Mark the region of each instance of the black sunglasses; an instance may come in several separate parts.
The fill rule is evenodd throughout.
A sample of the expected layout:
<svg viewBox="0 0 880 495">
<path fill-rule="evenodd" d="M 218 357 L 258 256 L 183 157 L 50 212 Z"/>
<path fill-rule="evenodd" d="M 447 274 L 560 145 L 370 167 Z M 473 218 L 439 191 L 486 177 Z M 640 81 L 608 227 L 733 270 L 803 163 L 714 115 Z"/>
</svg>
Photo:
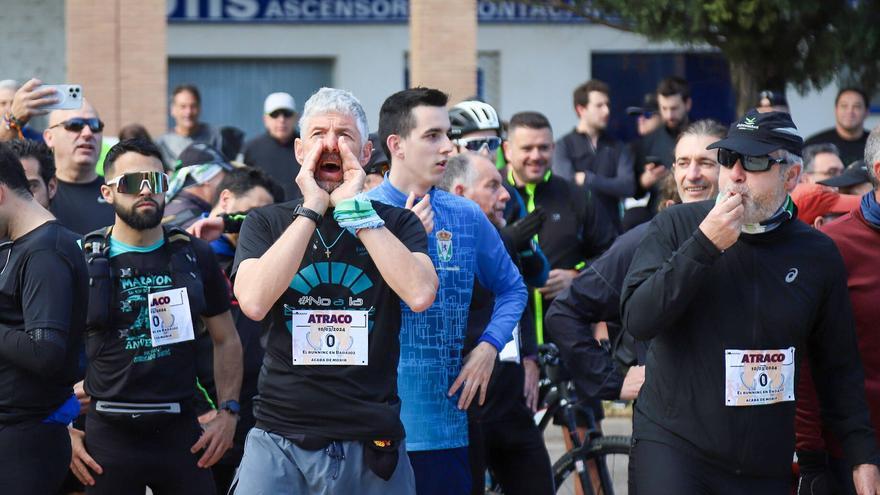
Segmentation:
<svg viewBox="0 0 880 495">
<path fill-rule="evenodd" d="M 783 158 L 774 158 L 767 155 L 759 156 L 751 156 L 745 155 L 729 150 L 722 148 L 718 148 L 718 163 L 726 168 L 731 168 L 735 165 L 737 161 L 740 161 L 744 170 L 751 172 L 763 172 L 769 170 L 775 164 L 784 164 L 788 162 Z"/>
<path fill-rule="evenodd" d="M 68 131 L 78 133 L 82 131 L 84 127 L 88 126 L 93 133 L 98 133 L 102 131 L 104 127 L 104 123 L 98 118 L 83 118 L 75 117 L 51 126 L 50 129 L 55 127 L 62 126 Z"/>
<path fill-rule="evenodd" d="M 116 185 L 116 192 L 124 194 L 139 194 L 145 185 L 149 188 L 152 194 L 162 194 L 168 191 L 168 186 L 169 182 L 168 177 L 165 173 L 156 171 L 146 171 L 123 174 L 105 183 L 109 186 Z"/>
<path fill-rule="evenodd" d="M 291 118 L 294 114 L 294 112 L 289 110 L 283 109 L 278 109 L 268 114 L 271 118 L 275 119 L 282 115 L 286 118 Z"/>
</svg>

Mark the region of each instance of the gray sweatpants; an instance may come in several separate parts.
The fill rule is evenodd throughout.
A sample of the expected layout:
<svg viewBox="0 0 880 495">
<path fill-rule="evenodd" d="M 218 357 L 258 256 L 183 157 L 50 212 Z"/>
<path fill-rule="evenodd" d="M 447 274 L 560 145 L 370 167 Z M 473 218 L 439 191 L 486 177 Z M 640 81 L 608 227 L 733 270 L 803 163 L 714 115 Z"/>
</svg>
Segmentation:
<svg viewBox="0 0 880 495">
<path fill-rule="evenodd" d="M 283 437 L 254 427 L 247 436 L 243 457 L 230 493 L 237 495 L 344 495 L 352 494 L 403 495 L 415 494 L 415 479 L 403 442 L 398 449 L 399 461 L 392 476 L 387 482 L 374 474 L 365 464 L 363 458 L 363 444 L 358 441 L 339 442 L 327 449 L 312 451 L 303 449 Z"/>
</svg>

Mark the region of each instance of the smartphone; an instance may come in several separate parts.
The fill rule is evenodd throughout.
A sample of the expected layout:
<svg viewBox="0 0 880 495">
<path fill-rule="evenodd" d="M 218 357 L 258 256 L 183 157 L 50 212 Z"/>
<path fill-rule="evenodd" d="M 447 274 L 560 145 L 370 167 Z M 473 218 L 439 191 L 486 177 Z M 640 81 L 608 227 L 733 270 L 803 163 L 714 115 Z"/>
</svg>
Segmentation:
<svg viewBox="0 0 880 495">
<path fill-rule="evenodd" d="M 652 155 L 649 155 L 645 156 L 645 163 L 654 163 L 665 167 L 666 166 L 663 162 L 661 158 L 658 156 Z"/>
<path fill-rule="evenodd" d="M 39 88 L 51 87 L 55 89 L 58 102 L 41 108 L 45 110 L 63 110 L 78 109 L 82 107 L 83 95 L 81 85 L 57 84 L 59 85 L 44 85 Z"/>
</svg>

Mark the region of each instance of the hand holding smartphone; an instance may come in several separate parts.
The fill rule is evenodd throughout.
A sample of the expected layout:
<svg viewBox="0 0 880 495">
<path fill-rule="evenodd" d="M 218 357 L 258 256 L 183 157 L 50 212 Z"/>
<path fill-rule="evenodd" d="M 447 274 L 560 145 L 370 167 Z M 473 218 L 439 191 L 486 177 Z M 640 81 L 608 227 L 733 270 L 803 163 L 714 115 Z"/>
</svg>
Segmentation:
<svg viewBox="0 0 880 495">
<path fill-rule="evenodd" d="M 82 107 L 83 99 L 82 89 L 80 85 L 70 84 L 58 84 L 56 85 L 42 85 L 38 89 L 45 89 L 49 88 L 54 89 L 57 102 L 46 105 L 41 107 L 42 110 L 63 110 L 78 109 Z"/>
</svg>

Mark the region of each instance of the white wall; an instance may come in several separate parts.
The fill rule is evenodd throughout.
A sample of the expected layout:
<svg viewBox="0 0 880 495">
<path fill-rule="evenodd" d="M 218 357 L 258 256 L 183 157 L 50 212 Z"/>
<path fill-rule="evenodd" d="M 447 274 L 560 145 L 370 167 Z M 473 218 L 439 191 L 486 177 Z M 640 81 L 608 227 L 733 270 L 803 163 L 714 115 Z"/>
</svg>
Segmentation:
<svg viewBox="0 0 880 495">
<path fill-rule="evenodd" d="M 409 43 L 408 26 L 404 24 L 362 25 L 209 24 L 170 24 L 168 28 L 168 57 L 239 57 L 330 58 L 335 61 L 332 85 L 350 90 L 363 102 L 372 129 L 376 127 L 379 107 L 388 95 L 403 88 L 405 56 Z M 543 24 L 501 25 L 483 24 L 478 30 L 478 50 L 482 52 L 499 52 L 499 112 L 503 119 L 522 110 L 539 110 L 547 116 L 559 136 L 576 123 L 570 102 L 573 88 L 591 77 L 591 51 L 613 52 L 692 51 L 696 48 L 666 43 L 651 43 L 644 37 L 598 25 L 584 24 Z M 795 122 L 805 137 L 834 124 L 833 102 L 838 87 L 832 83 L 827 88 L 800 96 L 791 88 L 787 93 Z M 867 121 L 866 126 L 874 127 L 880 116 Z"/>
<path fill-rule="evenodd" d="M 181 57 L 324 58 L 334 59 L 333 85 L 351 91 L 363 104 L 372 131 L 377 127 L 380 106 L 387 96 L 402 89 L 404 84 L 404 55 L 410 42 L 407 25 L 238 25 L 225 24 L 221 25 L 194 25 L 168 24 L 168 57 Z"/>
</svg>

